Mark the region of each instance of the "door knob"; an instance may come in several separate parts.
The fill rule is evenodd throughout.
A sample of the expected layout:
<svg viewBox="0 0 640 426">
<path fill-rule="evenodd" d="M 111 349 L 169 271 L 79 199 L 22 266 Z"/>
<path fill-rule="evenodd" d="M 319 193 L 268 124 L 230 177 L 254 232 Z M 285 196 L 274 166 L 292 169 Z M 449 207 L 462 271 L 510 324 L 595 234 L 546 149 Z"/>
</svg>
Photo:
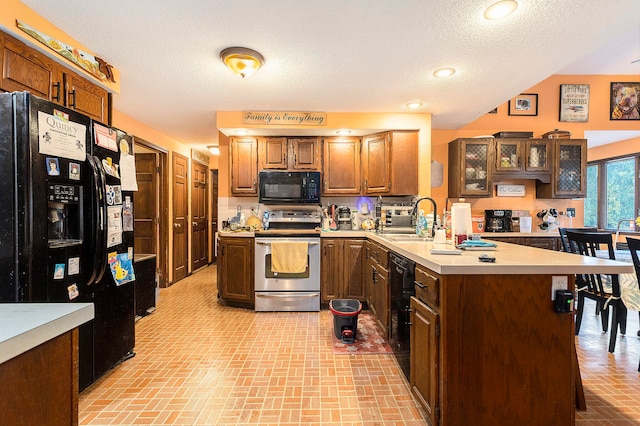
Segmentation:
<svg viewBox="0 0 640 426">
<path fill-rule="evenodd" d="M 193 220 L 192 224 L 194 227 L 198 225 L 198 223 L 194 221 Z"/>
</svg>

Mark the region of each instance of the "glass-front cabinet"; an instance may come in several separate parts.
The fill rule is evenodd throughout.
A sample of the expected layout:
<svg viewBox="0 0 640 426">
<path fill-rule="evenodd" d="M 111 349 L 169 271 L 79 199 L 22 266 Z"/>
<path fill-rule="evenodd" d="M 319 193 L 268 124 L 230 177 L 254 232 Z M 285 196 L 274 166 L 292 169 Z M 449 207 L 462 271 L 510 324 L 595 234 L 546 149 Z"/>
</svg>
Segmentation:
<svg viewBox="0 0 640 426">
<path fill-rule="evenodd" d="M 492 184 L 494 153 L 494 148 L 493 139 L 457 139 L 449 143 L 449 162 L 450 166 L 449 175 L 449 197 L 492 197 Z"/>
<path fill-rule="evenodd" d="M 586 194 L 586 181 L 587 141 L 583 139 L 557 139 L 553 141 L 553 170 L 550 184 L 543 184 L 538 182 L 536 190 L 537 198 L 583 198 Z"/>
<path fill-rule="evenodd" d="M 495 139 L 496 153 L 495 169 L 497 173 L 504 172 L 550 172 L 549 151 L 549 140 L 541 139 Z"/>
</svg>

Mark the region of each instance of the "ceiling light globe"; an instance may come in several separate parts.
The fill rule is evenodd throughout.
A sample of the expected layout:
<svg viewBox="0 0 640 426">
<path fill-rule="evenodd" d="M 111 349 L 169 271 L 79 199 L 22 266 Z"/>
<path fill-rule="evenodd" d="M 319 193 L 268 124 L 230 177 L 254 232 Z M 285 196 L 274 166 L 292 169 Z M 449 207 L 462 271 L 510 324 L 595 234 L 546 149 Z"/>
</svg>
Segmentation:
<svg viewBox="0 0 640 426">
<path fill-rule="evenodd" d="M 224 63 L 231 71 L 244 77 L 253 75 L 264 63 L 264 59 L 261 54 L 254 50 L 242 47 L 232 47 L 223 50 L 219 55 Z"/>
<path fill-rule="evenodd" d="M 435 71 L 434 71 L 433 75 L 438 78 L 442 78 L 449 77 L 455 74 L 455 69 L 451 68 L 442 68 Z"/>
<path fill-rule="evenodd" d="M 518 7 L 518 3 L 514 0 L 503 0 L 489 6 L 485 11 L 484 14 L 485 19 L 494 20 L 501 19 L 509 15 L 515 11 Z"/>
<path fill-rule="evenodd" d="M 424 103 L 417 101 L 414 102 L 410 102 L 405 105 L 407 109 L 418 109 L 422 107 Z"/>
</svg>

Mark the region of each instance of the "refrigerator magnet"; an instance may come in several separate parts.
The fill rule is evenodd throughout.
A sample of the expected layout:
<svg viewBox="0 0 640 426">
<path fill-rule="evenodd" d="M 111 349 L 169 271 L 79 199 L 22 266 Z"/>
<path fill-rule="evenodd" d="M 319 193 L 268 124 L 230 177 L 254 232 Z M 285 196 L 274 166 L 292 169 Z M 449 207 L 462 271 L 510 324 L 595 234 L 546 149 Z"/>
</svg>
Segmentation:
<svg viewBox="0 0 640 426">
<path fill-rule="evenodd" d="M 69 165 L 69 179 L 74 180 L 80 180 L 80 165 L 77 163 L 70 162 Z"/>
<path fill-rule="evenodd" d="M 54 274 L 53 278 L 56 279 L 62 279 L 64 278 L 65 268 L 65 264 L 55 264 L 54 270 Z"/>
<path fill-rule="evenodd" d="M 67 287 L 67 288 L 69 299 L 70 300 L 72 300 L 79 296 L 79 292 L 76 284 L 73 284 Z"/>
<path fill-rule="evenodd" d="M 79 274 L 80 268 L 80 261 L 79 257 L 68 258 L 68 275 L 75 275 Z"/>
<path fill-rule="evenodd" d="M 60 171 L 58 158 L 46 157 L 46 161 L 47 173 L 50 176 L 58 176 L 60 175 Z"/>
</svg>

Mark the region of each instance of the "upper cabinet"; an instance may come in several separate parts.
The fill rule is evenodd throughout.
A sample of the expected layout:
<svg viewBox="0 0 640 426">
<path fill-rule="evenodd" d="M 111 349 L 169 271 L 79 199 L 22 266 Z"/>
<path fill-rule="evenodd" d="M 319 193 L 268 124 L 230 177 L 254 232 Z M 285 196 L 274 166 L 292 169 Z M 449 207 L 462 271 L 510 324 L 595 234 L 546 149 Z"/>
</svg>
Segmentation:
<svg viewBox="0 0 640 426">
<path fill-rule="evenodd" d="M 307 170 L 320 171 L 320 143 L 318 137 L 265 137 L 260 139 L 260 170 L 265 169 L 298 170 Z"/>
<path fill-rule="evenodd" d="M 258 139 L 255 137 L 232 137 L 230 141 L 230 174 L 231 194 L 238 196 L 254 196 L 258 194 Z"/>
<path fill-rule="evenodd" d="M 492 197 L 492 175 L 494 167 L 494 146 L 493 139 L 479 139 L 457 139 L 449 143 L 449 162 L 448 185 L 449 197 L 455 198 L 466 197 Z"/>
<path fill-rule="evenodd" d="M 323 195 L 356 195 L 360 194 L 361 171 L 360 138 L 356 137 L 326 137 L 323 142 L 323 191 Z"/>
<path fill-rule="evenodd" d="M 587 155 L 587 141 L 583 139 L 555 139 L 553 142 L 553 171 L 550 183 L 537 182 L 536 189 L 537 198 L 582 198 L 586 196 L 586 177 Z"/>
<path fill-rule="evenodd" d="M 536 198 L 579 198 L 585 196 L 586 168 L 586 140 L 578 139 L 474 139 L 457 139 L 449 143 L 449 197 L 491 197 L 493 193 L 493 186 L 502 180 L 519 179 L 536 179 Z"/>
<path fill-rule="evenodd" d="M 418 133 L 414 131 L 405 132 L 397 131 L 391 131 L 363 137 L 362 151 L 363 183 L 363 195 L 416 195 L 418 191 Z"/>
<path fill-rule="evenodd" d="M 39 97 L 77 111 L 105 124 L 110 124 L 111 120 L 108 92 L 99 86 L 80 76 L 66 69 L 45 55 L 8 35 L 0 32 L 0 90 L 8 92 L 15 91 L 27 91 Z"/>
</svg>

